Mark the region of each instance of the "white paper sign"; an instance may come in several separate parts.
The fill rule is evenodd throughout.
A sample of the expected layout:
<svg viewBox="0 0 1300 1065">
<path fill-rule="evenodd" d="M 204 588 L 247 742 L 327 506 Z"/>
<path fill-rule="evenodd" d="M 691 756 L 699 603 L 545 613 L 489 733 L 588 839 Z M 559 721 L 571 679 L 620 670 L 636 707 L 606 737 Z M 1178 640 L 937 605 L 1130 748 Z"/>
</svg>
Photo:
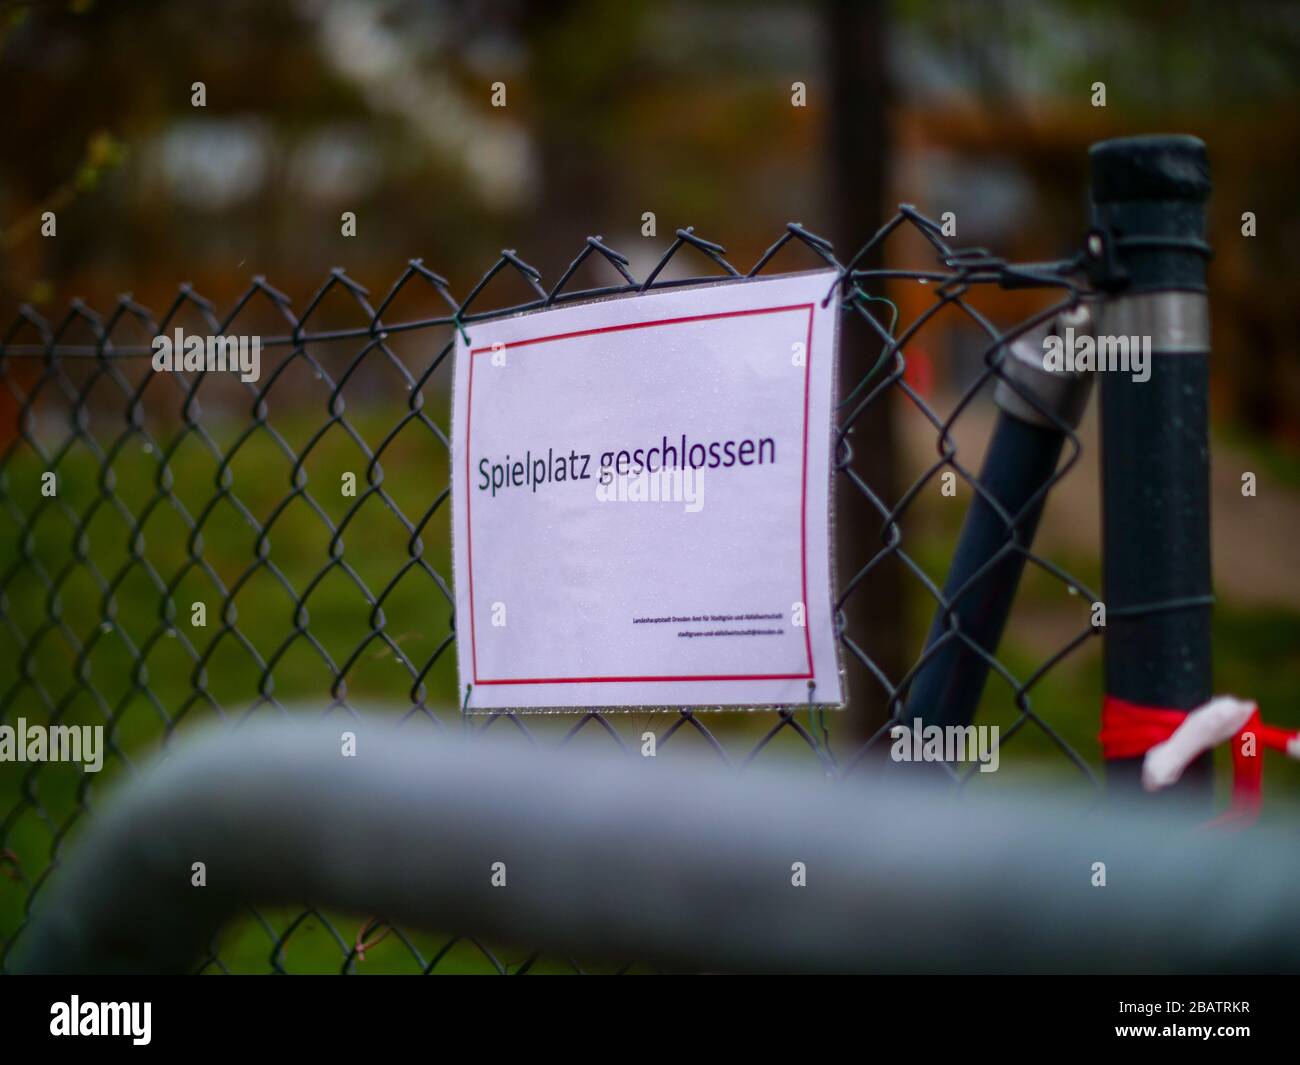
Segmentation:
<svg viewBox="0 0 1300 1065">
<path fill-rule="evenodd" d="M 452 446 L 454 555 L 460 695 L 469 711 L 603 707 L 706 708 L 843 703 L 833 616 L 829 503 L 838 304 L 834 273 L 821 271 L 615 298 L 470 325 L 456 349 Z"/>
</svg>

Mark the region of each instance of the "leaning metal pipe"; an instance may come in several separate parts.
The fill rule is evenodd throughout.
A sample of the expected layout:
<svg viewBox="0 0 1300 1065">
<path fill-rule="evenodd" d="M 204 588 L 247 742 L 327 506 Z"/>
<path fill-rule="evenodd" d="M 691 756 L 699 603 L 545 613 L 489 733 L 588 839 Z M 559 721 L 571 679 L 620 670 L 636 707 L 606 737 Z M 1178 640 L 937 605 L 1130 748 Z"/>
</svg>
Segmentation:
<svg viewBox="0 0 1300 1065">
<path fill-rule="evenodd" d="M 1087 306 L 1065 313 L 1014 342 L 1007 351 L 994 397 L 1000 410 L 978 479 L 982 490 L 971 501 L 925 645 L 925 660 L 913 681 L 904 722 L 919 720 L 928 725 L 968 725 L 973 721 L 1013 603 L 1046 500 L 1045 490 L 1055 475 L 1068 435 L 1078 427 L 1091 391 L 1091 378 L 1085 374 L 1047 371 L 1043 366 L 1043 340 L 1058 325 L 1086 333 L 1092 328 Z M 1014 528 L 1009 528 L 1004 513 L 1014 519 Z"/>
<path fill-rule="evenodd" d="M 644 960 L 670 968 L 727 970 L 908 971 L 1295 971 L 1300 969 L 1300 927 L 1294 919 L 1294 885 L 1300 881 L 1300 851 L 1264 830 L 1234 834 L 1189 830 L 1148 811 L 1084 810 L 1048 793 L 953 797 L 911 780 L 827 782 L 788 770 L 754 767 L 740 775 L 675 751 L 650 759 L 583 750 L 545 752 L 510 737 L 420 737 L 388 726 L 291 719 L 205 734 L 179 743 L 104 809 L 36 900 L 30 924 L 17 940 L 15 969 L 30 972 L 180 972 L 192 970 L 219 928 L 249 904 L 303 903 L 592 959 Z M 341 757 L 341 729 L 357 731 L 357 756 Z M 207 887 L 191 887 L 191 865 L 206 864 Z M 805 863 L 806 887 L 792 886 L 795 862 Z M 492 867 L 505 862 L 506 884 L 492 886 Z M 1107 886 L 1095 886 L 1097 862 L 1105 862 Z"/>
</svg>

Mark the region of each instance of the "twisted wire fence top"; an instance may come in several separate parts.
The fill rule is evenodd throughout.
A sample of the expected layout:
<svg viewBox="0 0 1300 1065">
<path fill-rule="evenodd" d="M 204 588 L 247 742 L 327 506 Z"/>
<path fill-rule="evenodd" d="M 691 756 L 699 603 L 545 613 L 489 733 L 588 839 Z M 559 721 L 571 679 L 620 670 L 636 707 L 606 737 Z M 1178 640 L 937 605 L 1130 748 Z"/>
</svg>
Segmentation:
<svg viewBox="0 0 1300 1065">
<path fill-rule="evenodd" d="M 952 249 L 937 224 L 905 205 L 854 257 L 840 263 L 828 241 L 794 223 L 743 273 L 720 247 L 683 228 L 642 280 L 626 257 L 593 236 L 553 285 L 508 249 L 459 301 L 444 278 L 413 259 L 380 300 L 334 268 L 299 314 L 287 296 L 257 277 L 225 315 L 187 284 L 160 317 L 125 294 L 105 316 L 76 300 L 61 320 L 49 321 L 25 305 L 0 341 L 0 722 L 104 724 L 107 773 L 94 777 L 67 763 L 0 764 L 0 938 L 7 956 L 69 833 L 93 808 L 96 788 L 195 719 L 278 712 L 310 698 L 337 715 L 357 715 L 360 706 L 395 705 L 403 727 L 516 728 L 540 743 L 609 742 L 635 757 L 644 731 L 654 731 L 661 754 L 677 742 L 708 745 L 724 764 L 739 768 L 770 748 L 803 751 L 828 776 L 868 770 L 903 714 L 910 681 L 939 648 L 917 646 L 905 674 L 892 676 L 847 634 L 843 620 L 868 572 L 888 562 L 914 578 L 928 613 L 951 607 L 941 589 L 947 559 L 931 560 L 931 538 L 910 552 L 908 521 L 947 470 L 994 509 L 1009 531 L 1001 556 L 1022 553 L 1036 572 L 1084 605 L 1099 598 L 1060 565 L 1034 552 L 1016 533 L 1021 514 L 1010 514 L 979 485 L 974 460 L 960 454 L 953 428 L 992 381 L 1002 380 L 1066 435 L 1066 458 L 1036 500 L 1077 464 L 1083 447 L 1073 429 L 1001 371 L 1010 342 L 1092 295 L 1080 278 L 1081 259 L 1016 266 L 980 248 Z M 836 531 L 872 543 L 874 556 L 854 573 L 840 573 L 836 601 L 845 656 L 859 664 L 887 713 L 872 733 L 846 741 L 835 717 L 793 706 L 762 714 L 602 715 L 598 710 L 547 720 L 506 712 L 466 718 L 456 704 L 454 598 L 450 581 L 450 444 L 446 429 L 454 337 L 475 322 L 599 297 L 756 276 L 787 260 L 787 246 L 838 272 L 828 298 L 864 322 L 879 346 L 840 355 L 860 378 L 838 398 L 835 474 L 865 499 L 878 526 Z M 486 944 L 408 935 L 375 917 L 345 936 L 338 917 L 308 909 L 296 914 L 252 915 L 255 947 L 215 947 L 205 969 L 290 968 L 289 941 L 309 926 L 318 938 L 306 966 L 353 971 L 384 938 L 404 945 L 410 969 L 429 971 L 448 963 L 514 973 L 536 967 L 538 955 L 507 961 Z M 1008 717 L 1002 744 L 1026 731 L 1084 781 L 1095 783 L 1085 758 L 1052 726 L 1052 707 L 1035 707 L 1030 694 L 1054 666 L 1097 632 L 1083 613 L 1076 630 L 1028 668 L 1013 668 L 973 643 L 952 621 L 945 639 L 963 641 L 989 663 Z M 936 451 L 897 499 L 884 498 L 857 468 L 853 430 L 886 402 L 924 420 Z M 908 375 L 907 347 L 945 310 L 959 315 L 985 338 L 950 411 L 939 414 Z M 152 373 L 152 337 L 183 326 L 217 335 L 260 334 L 264 351 L 261 379 L 245 383 L 224 374 Z M 989 287 L 1046 289 L 1050 296 L 1011 328 L 998 328 L 969 298 Z M 936 259 L 928 269 L 866 268 L 883 243 L 900 230 L 921 235 Z M 900 283 L 926 286 L 928 306 L 906 323 L 882 292 Z M 614 271 L 619 282 L 581 290 L 572 283 L 590 264 Z M 523 284 L 527 298 L 504 307 L 489 303 L 495 289 Z M 403 318 L 399 308 L 414 297 L 439 313 Z M 864 605 L 890 613 L 905 627 L 905 603 Z M 674 275 L 692 254 L 706 276 Z M 348 473 L 355 475 L 354 495 L 339 490 Z M 41 491 L 50 472 L 57 491 Z"/>
</svg>

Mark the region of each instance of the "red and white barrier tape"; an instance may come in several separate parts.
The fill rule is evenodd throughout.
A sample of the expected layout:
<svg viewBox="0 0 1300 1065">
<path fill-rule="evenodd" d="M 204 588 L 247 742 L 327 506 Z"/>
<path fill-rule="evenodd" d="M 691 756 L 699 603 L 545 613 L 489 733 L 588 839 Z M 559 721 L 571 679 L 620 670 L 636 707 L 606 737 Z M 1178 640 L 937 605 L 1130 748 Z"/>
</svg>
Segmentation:
<svg viewBox="0 0 1300 1065">
<path fill-rule="evenodd" d="M 1105 759 L 1144 757 L 1142 779 L 1144 788 L 1152 792 L 1172 785 L 1198 756 L 1226 741 L 1232 740 L 1233 773 L 1232 800 L 1229 810 L 1210 824 L 1246 826 L 1258 817 L 1262 795 L 1263 747 L 1284 751 L 1291 759 L 1300 760 L 1300 732 L 1263 724 L 1256 703 L 1227 696 L 1220 696 L 1191 711 L 1144 706 L 1107 696 L 1103 699 L 1101 741 Z"/>
</svg>

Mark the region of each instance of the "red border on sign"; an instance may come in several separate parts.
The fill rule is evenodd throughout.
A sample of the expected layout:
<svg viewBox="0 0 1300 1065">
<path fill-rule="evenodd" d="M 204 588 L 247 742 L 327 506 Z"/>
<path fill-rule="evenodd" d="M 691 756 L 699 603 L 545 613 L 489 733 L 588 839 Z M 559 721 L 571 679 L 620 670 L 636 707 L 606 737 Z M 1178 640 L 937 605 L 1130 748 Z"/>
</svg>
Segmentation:
<svg viewBox="0 0 1300 1065">
<path fill-rule="evenodd" d="M 805 639 L 808 667 L 807 673 L 714 675 L 560 677 L 483 679 L 478 676 L 476 650 L 472 552 L 472 533 L 470 445 L 474 356 L 495 350 L 489 345 L 470 349 L 465 426 L 466 484 L 466 535 L 470 614 L 471 658 L 475 684 L 484 685 L 715 681 L 766 681 L 814 679 L 807 590 L 807 543 L 806 528 L 807 508 L 809 401 L 813 322 L 815 303 L 805 303 L 627 323 L 513 341 L 505 346 L 511 349 L 542 343 L 621 331 L 718 319 L 807 310 L 808 324 L 805 357 L 805 383 L 803 429 L 803 448 L 800 519 L 802 598 L 805 611 Z"/>
</svg>

